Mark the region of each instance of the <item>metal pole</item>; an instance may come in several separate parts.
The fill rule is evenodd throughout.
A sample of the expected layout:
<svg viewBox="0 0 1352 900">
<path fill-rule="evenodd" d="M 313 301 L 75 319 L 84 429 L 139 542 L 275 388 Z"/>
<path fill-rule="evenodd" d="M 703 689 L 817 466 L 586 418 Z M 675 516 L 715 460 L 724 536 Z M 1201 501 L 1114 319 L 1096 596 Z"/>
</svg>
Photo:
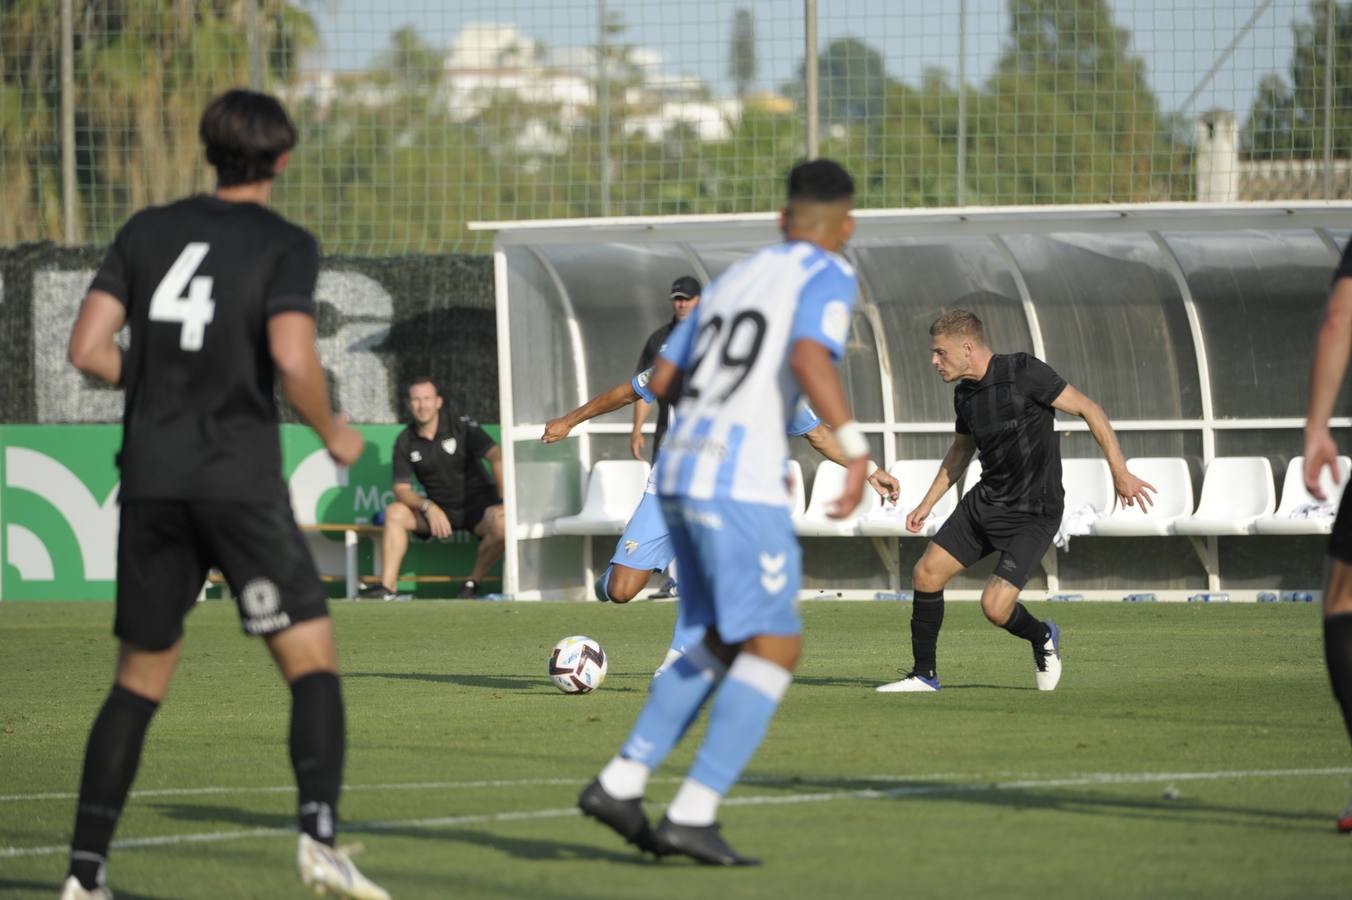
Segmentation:
<svg viewBox="0 0 1352 900">
<path fill-rule="evenodd" d="M 1331 167 L 1332 145 L 1334 71 L 1334 40 L 1335 4 L 1334 0 L 1326 0 L 1327 5 L 1326 26 L 1324 96 L 1324 145 L 1323 152 L 1324 164 L 1323 168 L 1324 200 L 1332 199 L 1332 172 Z"/>
<path fill-rule="evenodd" d="M 598 32 L 598 101 L 600 124 L 601 187 L 601 216 L 606 217 L 610 216 L 611 192 L 610 148 L 610 131 L 608 69 L 606 33 L 606 0 L 597 0 Z"/>
<path fill-rule="evenodd" d="M 264 87 L 264 82 L 258 14 L 258 0 L 248 0 L 246 14 L 246 38 L 248 47 L 249 65 L 249 80 L 250 88 L 255 91 L 262 91 Z"/>
<path fill-rule="evenodd" d="M 960 24 L 958 66 L 958 119 L 956 177 L 956 203 L 960 206 L 966 205 L 966 190 L 967 110 L 966 81 L 967 0 L 961 0 L 959 7 Z"/>
<path fill-rule="evenodd" d="M 62 203 L 63 217 L 63 238 L 66 245 L 75 244 L 77 239 L 76 218 L 76 198 L 77 194 L 75 150 L 74 49 L 73 33 L 74 27 L 74 0 L 62 0 L 60 11 L 61 42 L 60 59 Z"/>
<path fill-rule="evenodd" d="M 820 145 L 819 120 L 819 86 L 817 12 L 817 0 L 805 0 L 805 59 L 804 63 L 806 106 L 806 156 L 809 160 L 818 158 Z"/>
</svg>

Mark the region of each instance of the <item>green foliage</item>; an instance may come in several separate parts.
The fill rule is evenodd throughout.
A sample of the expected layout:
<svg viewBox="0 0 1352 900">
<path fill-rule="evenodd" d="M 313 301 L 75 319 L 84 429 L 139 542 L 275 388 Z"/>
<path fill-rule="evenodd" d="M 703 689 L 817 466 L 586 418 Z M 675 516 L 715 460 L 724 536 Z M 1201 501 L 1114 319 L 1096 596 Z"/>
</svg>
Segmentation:
<svg viewBox="0 0 1352 900">
<path fill-rule="evenodd" d="M 1295 48 L 1292 59 L 1289 84 L 1278 74 L 1267 75 L 1262 81 L 1242 133 L 1242 151 L 1254 159 L 1310 159 L 1323 156 L 1326 117 L 1327 21 L 1331 3 L 1334 17 L 1332 123 L 1332 154 L 1343 159 L 1352 154 L 1352 3 L 1339 3 L 1334 0 L 1310 0 L 1310 21 L 1296 20 L 1292 26 Z"/>
</svg>

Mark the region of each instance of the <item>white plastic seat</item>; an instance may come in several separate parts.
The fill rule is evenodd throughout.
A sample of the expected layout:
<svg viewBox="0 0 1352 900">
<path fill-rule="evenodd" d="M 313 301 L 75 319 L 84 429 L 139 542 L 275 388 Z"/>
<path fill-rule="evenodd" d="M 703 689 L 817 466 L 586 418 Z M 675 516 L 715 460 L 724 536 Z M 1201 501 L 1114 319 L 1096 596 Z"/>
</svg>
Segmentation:
<svg viewBox="0 0 1352 900">
<path fill-rule="evenodd" d="M 1304 456 L 1292 459 L 1285 474 L 1279 506 L 1272 516 L 1258 519 L 1254 524 L 1256 532 L 1264 534 L 1330 534 L 1333 526 L 1335 514 L 1312 517 L 1293 518 L 1290 513 L 1300 508 L 1321 503 L 1306 488 L 1303 475 Z M 1340 482 L 1335 485 L 1327 467 L 1321 472 L 1320 483 L 1328 500 L 1323 502 L 1336 509 L 1347 481 L 1352 472 L 1352 458 L 1340 456 L 1336 459 Z"/>
<path fill-rule="evenodd" d="M 961 480 L 961 495 L 964 496 L 972 490 L 979 482 L 982 476 L 983 468 L 979 457 L 974 457 L 970 462 Z"/>
<path fill-rule="evenodd" d="M 1063 475 L 1062 479 L 1065 496 L 1065 508 L 1067 512 L 1087 506 L 1101 515 L 1111 514 L 1116 500 L 1116 494 L 1110 468 L 1106 460 L 1099 458 L 1073 458 L 1062 460 Z"/>
<path fill-rule="evenodd" d="M 1127 469 L 1158 490 L 1152 496 L 1155 502 L 1143 511 L 1140 505 L 1126 506 L 1118 505 L 1113 512 L 1095 522 L 1093 534 L 1109 536 L 1135 536 L 1168 535 L 1175 521 L 1193 512 L 1193 496 L 1191 479 L 1186 460 L 1179 458 L 1155 457 L 1142 457 L 1127 460 Z"/>
<path fill-rule="evenodd" d="M 577 514 L 555 520 L 550 530 L 553 534 L 576 535 L 620 535 L 643 496 L 650 470 L 649 462 L 636 460 L 606 460 L 597 462 L 592 466 L 582 510 Z"/>
<path fill-rule="evenodd" d="M 804 475 L 801 464 L 797 460 L 791 459 L 788 463 L 787 477 L 789 485 L 791 505 L 790 510 L 791 517 L 796 520 L 803 516 L 806 506 L 806 491 L 804 483 Z"/>
<path fill-rule="evenodd" d="M 1175 533 L 1187 535 L 1240 535 L 1253 533 L 1256 520 L 1272 515 L 1276 505 L 1275 492 L 1270 464 L 1266 457 L 1219 457 L 1212 460 L 1206 470 L 1200 502 L 1194 515 L 1178 519 L 1174 524 Z"/>
<path fill-rule="evenodd" d="M 802 517 L 794 522 L 798 534 L 808 536 L 851 536 L 857 534 L 860 520 L 878 508 L 880 500 L 876 492 L 866 485 L 862 500 L 853 512 L 845 519 L 835 519 L 827 516 L 827 507 L 840 497 L 845 485 L 846 471 L 842 466 L 824 459 L 817 467 L 810 499 Z"/>
<path fill-rule="evenodd" d="M 957 490 L 949 489 L 935 505 L 930 518 L 919 533 L 909 532 L 905 526 L 906 516 L 923 500 L 939 470 L 942 460 L 935 459 L 897 460 L 887 471 L 900 482 L 899 497 L 894 510 L 884 501 L 880 508 L 861 522 L 857 533 L 867 536 L 925 537 L 934 534 L 957 506 Z M 882 510 L 888 510 L 884 516 Z"/>
</svg>

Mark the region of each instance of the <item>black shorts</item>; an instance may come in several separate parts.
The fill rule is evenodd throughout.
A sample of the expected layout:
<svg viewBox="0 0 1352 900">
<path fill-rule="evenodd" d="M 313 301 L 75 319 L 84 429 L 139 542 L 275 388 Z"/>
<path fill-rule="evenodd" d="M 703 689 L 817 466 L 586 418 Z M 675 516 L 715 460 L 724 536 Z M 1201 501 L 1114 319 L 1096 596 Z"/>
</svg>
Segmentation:
<svg viewBox="0 0 1352 900">
<path fill-rule="evenodd" d="M 1352 507 L 1348 506 L 1352 498 L 1352 491 L 1344 491 L 1330 537 L 1328 547 L 1328 555 L 1344 563 L 1352 564 Z"/>
<path fill-rule="evenodd" d="M 238 604 L 243 630 L 249 635 L 271 635 L 303 621 L 328 615 L 327 599 L 309 549 L 294 520 L 289 500 L 283 497 L 266 504 L 193 501 L 128 500 L 120 506 L 115 636 L 146 650 L 166 650 L 182 637 L 184 617 L 192 610 L 210 567 L 220 568 Z"/>
<path fill-rule="evenodd" d="M 480 493 L 467 498 L 464 504 L 458 508 L 439 505 L 446 514 L 454 532 L 473 532 L 483 519 L 488 509 L 504 502 L 494 493 Z M 428 541 L 433 539 L 429 525 L 424 515 L 418 512 L 415 516 L 418 525 L 415 536 L 422 540 Z"/>
<path fill-rule="evenodd" d="M 1060 517 L 1007 509 L 979 500 L 977 489 L 963 496 L 956 509 L 933 538 L 934 542 L 947 551 L 966 568 L 993 552 L 1001 553 L 993 574 L 1022 589 L 1050 545 L 1060 525 Z"/>
</svg>

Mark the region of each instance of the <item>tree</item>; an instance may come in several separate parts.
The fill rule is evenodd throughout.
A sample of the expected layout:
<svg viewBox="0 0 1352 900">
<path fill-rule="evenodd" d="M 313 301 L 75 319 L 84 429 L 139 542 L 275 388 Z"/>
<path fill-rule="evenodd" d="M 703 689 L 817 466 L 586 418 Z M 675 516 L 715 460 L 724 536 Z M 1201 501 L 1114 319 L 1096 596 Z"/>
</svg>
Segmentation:
<svg viewBox="0 0 1352 900">
<path fill-rule="evenodd" d="M 863 122 L 878 118 L 882 114 L 889 81 L 882 54 L 857 38 L 849 37 L 832 40 L 819 58 L 819 113 L 822 121 L 829 124 Z M 804 96 L 805 67 L 800 64 L 797 79 L 782 87 L 785 94 L 801 103 Z"/>
<path fill-rule="evenodd" d="M 1329 63 L 1326 57 L 1326 25 L 1331 3 L 1334 17 L 1334 39 L 1332 115 L 1332 151 L 1335 156 L 1346 157 L 1352 154 L 1352 3 L 1339 3 L 1334 0 L 1311 0 L 1309 22 L 1297 20 L 1292 24 L 1294 43 L 1289 84 L 1277 74 L 1270 74 L 1262 80 L 1242 133 L 1242 151 L 1251 158 L 1306 159 L 1323 156 L 1325 121 L 1325 78 Z"/>
<path fill-rule="evenodd" d="M 730 48 L 729 69 L 729 77 L 733 80 L 738 98 L 744 100 L 757 74 L 758 63 L 756 53 L 755 26 L 753 12 L 748 8 L 743 7 L 736 10 L 734 17 L 733 34 Z"/>
</svg>

